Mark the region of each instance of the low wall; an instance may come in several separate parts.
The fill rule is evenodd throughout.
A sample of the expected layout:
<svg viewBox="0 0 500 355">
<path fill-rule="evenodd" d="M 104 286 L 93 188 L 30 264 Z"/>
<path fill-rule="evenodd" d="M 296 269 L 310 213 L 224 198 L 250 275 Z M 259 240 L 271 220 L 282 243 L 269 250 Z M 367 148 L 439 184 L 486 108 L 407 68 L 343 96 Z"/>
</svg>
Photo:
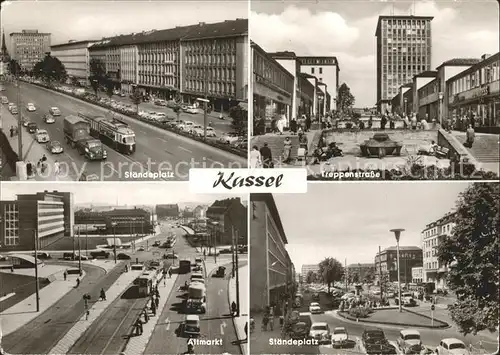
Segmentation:
<svg viewBox="0 0 500 355">
<path fill-rule="evenodd" d="M 455 162 L 460 162 L 472 164 L 477 167 L 477 161 L 468 151 L 458 139 L 453 135 L 447 132 L 443 128 L 438 131 L 437 145 L 445 147 L 449 149 L 449 159 Z"/>
<path fill-rule="evenodd" d="M 375 133 L 386 133 L 391 140 L 403 143 L 402 155 L 411 154 L 416 154 L 419 147 L 430 144 L 432 140 L 438 142 L 438 130 L 383 130 L 359 130 L 345 131 L 331 129 L 322 131 L 327 144 L 331 142 L 336 142 L 339 147 L 343 150 L 344 154 L 357 155 L 361 155 L 360 144 L 373 137 Z"/>
</svg>

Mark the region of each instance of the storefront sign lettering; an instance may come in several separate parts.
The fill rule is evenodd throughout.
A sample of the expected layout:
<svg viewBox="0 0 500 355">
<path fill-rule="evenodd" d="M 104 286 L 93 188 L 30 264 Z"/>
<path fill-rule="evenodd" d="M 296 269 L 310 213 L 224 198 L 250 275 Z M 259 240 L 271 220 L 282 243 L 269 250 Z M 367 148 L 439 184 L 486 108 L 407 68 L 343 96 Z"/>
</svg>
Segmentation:
<svg viewBox="0 0 500 355">
<path fill-rule="evenodd" d="M 482 87 L 475 92 L 474 91 L 473 98 L 475 98 L 485 96 L 489 94 L 489 86 L 484 86 L 486 87 Z"/>
</svg>

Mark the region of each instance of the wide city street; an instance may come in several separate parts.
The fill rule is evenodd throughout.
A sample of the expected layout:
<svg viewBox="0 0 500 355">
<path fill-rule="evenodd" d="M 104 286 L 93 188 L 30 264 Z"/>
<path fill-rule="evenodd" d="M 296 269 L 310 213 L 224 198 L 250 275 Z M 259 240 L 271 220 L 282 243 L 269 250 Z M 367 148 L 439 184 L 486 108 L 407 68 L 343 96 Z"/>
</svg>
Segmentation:
<svg viewBox="0 0 500 355">
<path fill-rule="evenodd" d="M 59 161 L 61 168 L 61 173 L 65 173 L 66 166 L 71 170 L 67 173 L 76 179 L 82 172 L 87 175 L 96 175 L 99 180 L 114 181 L 151 180 L 147 173 L 164 173 L 161 180 L 187 180 L 189 169 L 194 168 L 241 167 L 246 166 L 246 159 L 196 141 L 159 128 L 137 120 L 120 115 L 135 133 L 136 137 L 136 151 L 130 156 L 122 154 L 106 146 L 108 156 L 105 162 L 94 161 L 90 162 L 86 161 L 84 157 L 64 143 L 63 122 L 64 116 L 75 115 L 79 112 L 85 112 L 93 114 L 109 115 L 109 110 L 96 106 L 75 98 L 27 83 L 21 81 L 21 113 L 28 121 L 36 123 L 39 129 L 47 129 L 51 141 L 57 141 L 63 144 L 64 152 L 55 158 Z M 43 116 L 48 113 L 49 108 L 54 106 L 60 108 L 61 114 L 53 124 L 46 124 L 43 120 Z M 17 87 L 12 83 L 4 83 L 6 90 L 2 92 L 12 102 L 17 103 Z M 26 103 L 33 103 L 37 109 L 33 112 L 27 112 Z M 192 119 L 203 120 L 203 115 L 196 115 Z"/>
</svg>

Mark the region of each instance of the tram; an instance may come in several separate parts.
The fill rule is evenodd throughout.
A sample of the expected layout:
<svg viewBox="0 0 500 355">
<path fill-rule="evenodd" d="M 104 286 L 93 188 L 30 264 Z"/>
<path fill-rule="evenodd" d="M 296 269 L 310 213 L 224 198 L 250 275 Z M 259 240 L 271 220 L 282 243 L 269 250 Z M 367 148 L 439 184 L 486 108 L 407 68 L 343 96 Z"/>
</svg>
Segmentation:
<svg viewBox="0 0 500 355">
<path fill-rule="evenodd" d="M 154 273 L 145 272 L 134 281 L 134 285 L 138 286 L 138 293 L 140 297 L 146 297 L 152 294 L 153 289 L 157 285 L 157 281 L 156 277 Z"/>
<path fill-rule="evenodd" d="M 132 155 L 136 149 L 136 139 L 134 131 L 127 125 L 127 123 L 116 118 L 107 118 L 102 116 L 79 112 L 78 116 L 82 118 L 88 122 L 90 126 L 90 134 L 94 137 L 98 139 L 103 143 L 117 151 L 123 154 Z"/>
</svg>

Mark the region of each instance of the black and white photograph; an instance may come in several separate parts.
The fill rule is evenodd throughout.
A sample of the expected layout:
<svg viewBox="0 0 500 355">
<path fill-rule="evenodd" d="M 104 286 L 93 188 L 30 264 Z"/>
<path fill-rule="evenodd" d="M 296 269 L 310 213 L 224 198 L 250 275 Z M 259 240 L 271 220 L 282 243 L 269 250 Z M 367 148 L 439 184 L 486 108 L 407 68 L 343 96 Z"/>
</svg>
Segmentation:
<svg viewBox="0 0 500 355">
<path fill-rule="evenodd" d="M 250 194 L 250 343 L 251 353 L 261 354 L 493 354 L 498 350 L 499 329 L 498 270 L 500 184 L 487 182 L 421 183 L 310 183 L 307 194 Z"/>
<path fill-rule="evenodd" d="M 151 182 L 121 183 L 42 182 L 38 183 L 10 182 L 1 184 L 0 217 L 0 354 L 248 354 L 246 335 L 248 312 L 248 291 L 247 196 L 190 194 L 187 183 L 157 183 Z"/>
<path fill-rule="evenodd" d="M 499 6 L 496 0 L 474 1 L 344 1 L 340 0 L 296 1 L 273 1 L 251 0 L 250 24 L 252 111 L 250 166 L 269 168 L 304 167 L 308 169 L 309 180 L 397 180 L 497 180 L 499 172 L 500 97 Z"/>
<path fill-rule="evenodd" d="M 210 1 L 5 1 L 1 7 L 1 140 L 2 180 L 69 181 L 171 181 L 188 180 L 189 168 L 246 168 L 248 148 L 248 2 L 236 0 Z"/>
</svg>

